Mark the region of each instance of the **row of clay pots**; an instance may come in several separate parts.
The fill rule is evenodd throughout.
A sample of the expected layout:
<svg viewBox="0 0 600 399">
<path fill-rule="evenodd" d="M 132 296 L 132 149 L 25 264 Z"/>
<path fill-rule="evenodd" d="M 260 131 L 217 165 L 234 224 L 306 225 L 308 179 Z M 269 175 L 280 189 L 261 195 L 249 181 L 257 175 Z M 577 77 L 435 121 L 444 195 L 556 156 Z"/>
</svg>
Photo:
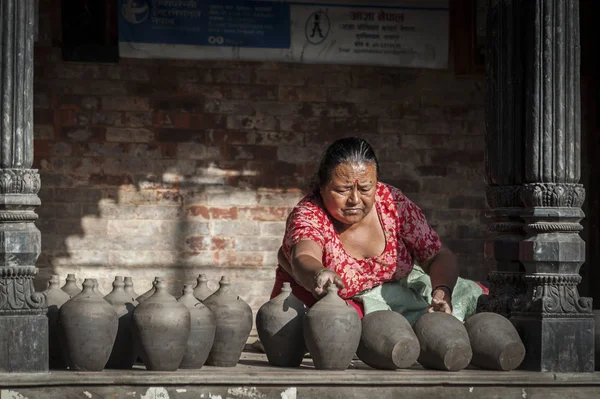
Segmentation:
<svg viewBox="0 0 600 399">
<path fill-rule="evenodd" d="M 201 275 L 195 290 L 192 284 L 186 284 L 181 297 L 177 299 L 169 294 L 161 278 L 156 278 L 151 289 L 146 293 L 136 297 L 130 278 L 115 277 L 112 292 L 104 297 L 98 292 L 96 279 L 85 279 L 82 291 L 76 286 L 74 276 L 69 275 L 65 286 L 58 288 L 58 276 L 52 276 L 45 292 L 49 308 L 50 350 L 51 368 L 69 368 L 77 370 L 98 371 L 104 368 L 131 368 L 138 355 L 149 370 L 173 371 L 179 368 L 201 368 L 205 363 L 217 366 L 236 366 L 252 326 L 252 312 L 250 307 L 233 292 L 228 280 L 224 276 L 220 282 L 220 288 L 212 294 L 208 288 L 206 277 Z M 205 299 L 204 305 L 194 294 Z"/>
<path fill-rule="evenodd" d="M 525 348 L 515 328 L 509 320 L 495 313 L 480 313 L 472 316 L 464 324 L 453 316 L 442 312 L 425 313 L 413 326 L 401 315 L 392 311 L 378 311 L 365 315 L 361 321 L 356 311 L 338 296 L 335 285 L 329 285 L 327 295 L 309 309 L 292 294 L 289 283 L 285 283 L 281 294 L 264 304 L 258 311 L 256 321 L 259 337 L 264 347 L 269 363 L 275 366 L 295 367 L 300 365 L 307 348 L 317 369 L 343 370 L 348 368 L 355 353 L 365 364 L 378 369 L 392 369 L 407 368 L 417 362 L 426 368 L 451 371 L 457 371 L 465 368 L 470 364 L 480 368 L 495 370 L 513 370 L 521 364 L 525 355 Z"/>
</svg>

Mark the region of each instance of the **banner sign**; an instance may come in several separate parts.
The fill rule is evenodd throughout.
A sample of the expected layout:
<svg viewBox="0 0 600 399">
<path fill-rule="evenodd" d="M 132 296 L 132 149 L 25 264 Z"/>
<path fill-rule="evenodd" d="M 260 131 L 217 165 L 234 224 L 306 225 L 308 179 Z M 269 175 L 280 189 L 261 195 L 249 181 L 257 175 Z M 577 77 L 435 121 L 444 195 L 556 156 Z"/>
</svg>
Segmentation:
<svg viewBox="0 0 600 399">
<path fill-rule="evenodd" d="M 119 33 L 119 48 L 121 57 L 272 61 L 312 63 L 363 64 L 434 68 L 447 68 L 449 20 L 448 6 L 425 7 L 358 4 L 236 0 L 120 0 Z"/>
</svg>

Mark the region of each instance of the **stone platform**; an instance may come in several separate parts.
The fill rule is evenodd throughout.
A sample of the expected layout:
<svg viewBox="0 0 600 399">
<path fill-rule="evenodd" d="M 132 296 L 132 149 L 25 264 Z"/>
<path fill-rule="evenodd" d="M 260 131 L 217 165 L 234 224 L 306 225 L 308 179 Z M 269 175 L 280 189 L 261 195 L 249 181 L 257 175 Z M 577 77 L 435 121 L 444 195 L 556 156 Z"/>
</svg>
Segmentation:
<svg viewBox="0 0 600 399">
<path fill-rule="evenodd" d="M 223 399 L 262 398 L 267 399 L 326 398 L 345 399 L 361 398 L 386 399 L 406 397 L 430 398 L 573 398 L 577 399 L 600 398 L 600 373 L 564 374 L 517 371 L 501 372 L 468 369 L 458 372 L 442 372 L 425 370 L 417 366 L 407 370 L 389 371 L 374 370 L 356 360 L 347 371 L 329 371 L 315 370 L 310 359 L 306 359 L 301 367 L 290 369 L 270 367 L 263 354 L 244 353 L 238 365 L 233 368 L 221 368 L 206 366 L 200 370 L 168 372 L 150 372 L 141 368 L 125 371 L 84 372 L 54 371 L 47 374 L 0 374 L 0 399 L 29 399 L 104 398 L 119 399 L 123 398 L 140 399 Z"/>
</svg>

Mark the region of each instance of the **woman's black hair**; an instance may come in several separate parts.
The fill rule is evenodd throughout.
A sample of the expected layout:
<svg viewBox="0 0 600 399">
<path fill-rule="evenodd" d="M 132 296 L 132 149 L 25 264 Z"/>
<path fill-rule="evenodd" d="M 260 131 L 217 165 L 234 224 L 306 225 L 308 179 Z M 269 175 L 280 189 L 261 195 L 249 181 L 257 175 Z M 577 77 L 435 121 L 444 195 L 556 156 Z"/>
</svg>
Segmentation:
<svg viewBox="0 0 600 399">
<path fill-rule="evenodd" d="M 346 163 L 365 163 L 374 164 L 376 168 L 377 177 L 379 177 L 379 164 L 375 153 L 372 147 L 366 140 L 356 137 L 346 137 L 337 140 L 330 144 L 323 154 L 317 171 L 310 186 L 310 191 L 316 193 L 329 182 L 332 172 L 338 165 Z"/>
</svg>

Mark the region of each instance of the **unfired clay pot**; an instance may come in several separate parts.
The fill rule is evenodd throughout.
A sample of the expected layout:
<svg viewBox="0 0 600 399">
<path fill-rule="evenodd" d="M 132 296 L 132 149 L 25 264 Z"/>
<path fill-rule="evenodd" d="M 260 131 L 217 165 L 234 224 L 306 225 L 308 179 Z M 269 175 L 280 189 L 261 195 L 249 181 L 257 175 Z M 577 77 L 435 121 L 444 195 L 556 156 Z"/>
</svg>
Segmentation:
<svg viewBox="0 0 600 399">
<path fill-rule="evenodd" d="M 440 312 L 425 313 L 414 325 L 415 332 L 420 344 L 421 349 L 418 361 L 423 367 L 433 369 L 448 371 L 458 371 L 466 368 L 469 364 L 473 355 L 468 335 L 463 323 L 452 315 Z"/>
<path fill-rule="evenodd" d="M 117 336 L 109 359 L 106 366 L 107 368 L 128 369 L 132 367 L 137 355 L 134 345 L 133 340 L 132 326 L 133 322 L 133 311 L 137 303 L 124 289 L 124 279 L 120 276 L 116 276 L 113 285 L 113 290 L 103 298 L 113 306 L 119 318 Z"/>
<path fill-rule="evenodd" d="M 473 353 L 472 364 L 477 367 L 487 369 L 507 371 L 516 369 L 522 362 L 525 356 L 525 347 L 516 329 L 508 319 L 499 314 L 488 312 L 483 312 L 471 316 L 465 323 L 465 327 L 468 333 Z"/>
<path fill-rule="evenodd" d="M 303 321 L 308 308 L 293 294 L 289 282 L 285 282 L 279 295 L 261 306 L 257 313 L 256 320 L 256 326 L 259 338 L 265 350 L 268 360 L 271 365 L 283 367 L 296 367 L 300 365 L 306 351 L 303 336 Z"/>
<path fill-rule="evenodd" d="M 158 282 L 164 280 L 160 277 L 155 277 L 154 281 L 152 282 L 152 286 L 149 290 L 137 297 L 136 296 L 136 301 L 139 303 L 143 302 L 146 299 L 153 295 L 155 291 L 155 287 Z"/>
<path fill-rule="evenodd" d="M 313 360 L 316 369 L 342 370 L 347 369 L 359 345 L 362 328 L 360 318 L 355 309 L 338 296 L 338 289 L 334 284 L 330 284 L 327 289 L 327 294 L 310 308 L 304 319 L 303 330 L 305 342 Z"/>
<path fill-rule="evenodd" d="M 62 326 L 71 369 L 86 371 L 101 371 L 105 366 L 109 358 L 118 331 L 118 317 L 116 312 L 110 304 L 93 291 L 94 282 L 90 279 L 86 279 L 83 284 L 83 291 L 62 305 L 59 312 L 60 322 Z"/>
<path fill-rule="evenodd" d="M 223 276 L 220 281 L 220 288 L 203 302 L 212 312 L 216 318 L 216 330 L 215 339 L 206 364 L 215 366 L 226 367 L 234 367 L 238 362 L 251 330 L 253 320 L 252 311 L 249 305 L 236 295 L 232 288 L 228 279 Z"/>
<path fill-rule="evenodd" d="M 96 294 L 103 298 L 104 296 L 104 295 L 99 289 L 99 283 L 97 279 L 94 278 L 90 280 L 94 281 L 92 282 L 94 283 L 93 290 Z"/>
<path fill-rule="evenodd" d="M 203 301 L 210 296 L 214 292 L 208 286 L 208 280 L 205 274 L 200 274 L 197 279 L 197 284 L 193 292 L 194 295 L 198 300 Z"/>
<path fill-rule="evenodd" d="M 370 313 L 364 316 L 362 320 L 362 333 L 359 346 L 357 352 L 357 356 L 366 364 L 374 368 L 381 369 L 391 369 L 406 368 L 411 366 L 416 362 L 420 352 L 420 345 L 411 325 L 404 316 L 390 310 L 382 310 Z"/>
<path fill-rule="evenodd" d="M 186 351 L 179 368 L 186 369 L 199 369 L 204 365 L 212 347 L 214 340 L 216 328 L 216 318 L 209 309 L 194 297 L 193 292 L 193 284 L 185 284 L 183 294 L 178 301 L 187 307 L 190 312 L 191 322 L 190 335 L 188 339 Z"/>
<path fill-rule="evenodd" d="M 61 338 L 63 334 L 61 328 L 59 321 L 59 313 L 60 307 L 70 299 L 70 296 L 59 287 L 59 275 L 52 275 L 48 284 L 48 288 L 45 292 L 48 309 L 47 315 L 48 319 L 49 345 L 49 367 L 52 369 L 66 369 L 67 363 L 63 355 Z"/>
<path fill-rule="evenodd" d="M 74 274 L 68 274 L 66 279 L 66 283 L 65 284 L 61 289 L 68 294 L 71 298 L 79 294 L 82 290 L 77 286 L 76 282 L 76 278 Z"/>
<path fill-rule="evenodd" d="M 124 280 L 124 289 L 128 296 L 129 295 L 136 303 L 138 302 L 134 300 L 139 296 L 134 290 L 134 286 L 133 282 L 132 277 L 125 277 Z"/>
<path fill-rule="evenodd" d="M 155 293 L 136 307 L 133 312 L 134 326 L 134 341 L 148 370 L 165 371 L 175 371 L 179 366 L 185 353 L 190 332 L 190 311 L 167 292 L 165 282 L 159 281 L 156 285 Z"/>
</svg>

